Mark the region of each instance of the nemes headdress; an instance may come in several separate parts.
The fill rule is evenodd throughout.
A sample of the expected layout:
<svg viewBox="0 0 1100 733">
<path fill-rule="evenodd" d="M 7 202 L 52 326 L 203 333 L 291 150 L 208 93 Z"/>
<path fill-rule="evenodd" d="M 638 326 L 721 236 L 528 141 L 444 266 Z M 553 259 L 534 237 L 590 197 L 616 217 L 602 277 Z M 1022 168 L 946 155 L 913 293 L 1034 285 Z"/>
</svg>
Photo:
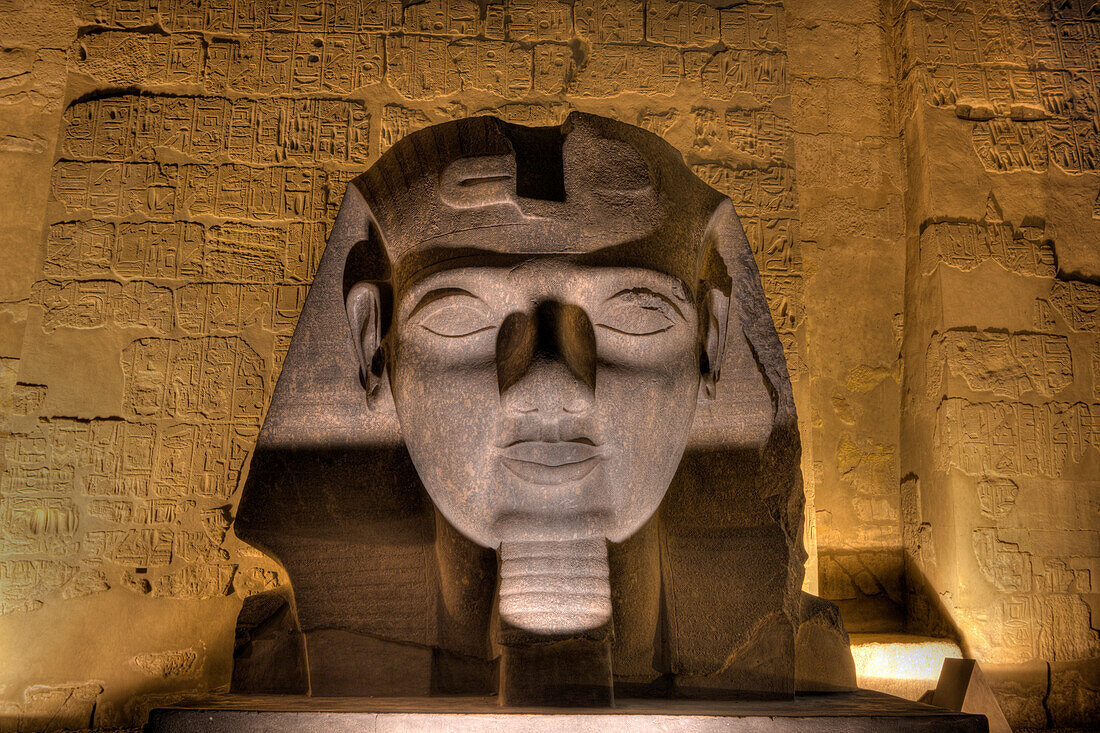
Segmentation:
<svg viewBox="0 0 1100 733">
<path fill-rule="evenodd" d="M 353 183 L 369 208 L 398 284 L 424 268 L 468 254 L 544 255 L 555 254 L 582 255 L 615 250 L 615 261 L 638 259 L 694 285 L 708 209 L 713 210 L 722 196 L 693 176 L 676 150 L 646 130 L 593 115 L 573 112 L 560 127 L 532 128 L 509 124 L 492 117 L 480 117 L 439 125 L 415 132 L 398 142 Z"/>
</svg>

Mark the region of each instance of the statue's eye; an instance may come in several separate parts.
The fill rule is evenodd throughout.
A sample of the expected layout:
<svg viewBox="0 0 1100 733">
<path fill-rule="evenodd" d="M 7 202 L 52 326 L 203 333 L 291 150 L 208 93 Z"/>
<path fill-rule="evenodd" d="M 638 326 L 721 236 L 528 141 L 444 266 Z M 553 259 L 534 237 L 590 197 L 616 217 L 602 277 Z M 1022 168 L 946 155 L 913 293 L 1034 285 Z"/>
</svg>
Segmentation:
<svg viewBox="0 0 1100 733">
<path fill-rule="evenodd" d="M 636 289 L 618 293 L 606 302 L 595 325 L 616 333 L 638 336 L 652 335 L 666 331 L 675 325 L 677 316 L 676 310 L 665 298 L 646 289 Z"/>
<path fill-rule="evenodd" d="M 423 314 L 418 323 L 421 327 L 436 335 L 449 338 L 458 338 L 472 335 L 491 329 L 496 325 L 487 310 L 476 298 L 447 298 Z"/>
</svg>

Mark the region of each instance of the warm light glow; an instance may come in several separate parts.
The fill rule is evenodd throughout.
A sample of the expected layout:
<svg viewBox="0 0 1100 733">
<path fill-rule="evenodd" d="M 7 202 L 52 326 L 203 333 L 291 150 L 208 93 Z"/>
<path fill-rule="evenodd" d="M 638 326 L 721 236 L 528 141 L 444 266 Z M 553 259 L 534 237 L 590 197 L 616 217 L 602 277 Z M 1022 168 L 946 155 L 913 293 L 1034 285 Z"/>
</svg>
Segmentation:
<svg viewBox="0 0 1100 733">
<path fill-rule="evenodd" d="M 933 683 L 937 680 L 945 658 L 958 658 L 963 656 L 959 647 L 953 640 L 904 635 L 863 635 L 853 634 L 851 647 L 860 686 L 866 686 L 864 680 L 927 680 Z"/>
</svg>

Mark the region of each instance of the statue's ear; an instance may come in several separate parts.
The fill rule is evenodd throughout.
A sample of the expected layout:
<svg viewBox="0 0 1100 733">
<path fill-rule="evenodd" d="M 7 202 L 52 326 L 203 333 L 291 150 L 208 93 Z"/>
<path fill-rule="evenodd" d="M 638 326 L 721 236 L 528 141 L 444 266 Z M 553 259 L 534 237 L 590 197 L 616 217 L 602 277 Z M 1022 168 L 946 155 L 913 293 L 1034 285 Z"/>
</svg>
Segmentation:
<svg viewBox="0 0 1100 733">
<path fill-rule="evenodd" d="M 382 306 L 382 295 L 378 284 L 366 281 L 359 281 L 350 288 L 346 297 L 346 309 L 360 365 L 360 380 L 367 393 L 368 406 L 373 410 L 385 410 L 392 406 L 392 399 L 386 367 L 383 339 Z"/>
<path fill-rule="evenodd" d="M 711 402 L 716 396 L 716 384 L 719 378 L 725 347 L 730 298 L 723 290 L 715 287 L 707 287 L 702 305 L 703 329 L 703 349 L 700 360 L 701 377 L 699 391 L 699 402 Z"/>
<path fill-rule="evenodd" d="M 699 402 L 713 401 L 724 358 L 731 307 L 731 295 L 734 291 L 731 268 L 737 269 L 739 257 L 747 257 L 751 262 L 751 251 L 731 201 L 724 196 L 716 205 L 708 221 L 704 235 L 705 254 L 702 261 L 700 291 L 702 295 L 700 306 L 703 333 L 700 366 L 701 375 Z"/>
</svg>

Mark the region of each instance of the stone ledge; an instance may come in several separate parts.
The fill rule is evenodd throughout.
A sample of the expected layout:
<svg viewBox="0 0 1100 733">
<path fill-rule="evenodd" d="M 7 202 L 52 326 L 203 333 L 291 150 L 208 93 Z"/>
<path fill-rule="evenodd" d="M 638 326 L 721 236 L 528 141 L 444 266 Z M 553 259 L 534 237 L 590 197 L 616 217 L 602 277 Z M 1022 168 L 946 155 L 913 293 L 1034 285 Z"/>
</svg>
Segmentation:
<svg viewBox="0 0 1100 733">
<path fill-rule="evenodd" d="M 433 730 L 460 731 L 490 729 L 508 731 L 626 731 L 649 730 L 682 731 L 808 731 L 824 733 L 857 733 L 887 730 L 897 733 L 925 731 L 984 733 L 989 730 L 984 717 L 949 711 L 867 690 L 854 692 L 799 696 L 792 700 L 761 701 L 619 700 L 614 708 L 501 708 L 492 697 L 374 698 L 315 698 L 300 696 L 223 696 L 200 699 L 152 711 L 145 733 L 172 733 L 201 730 L 217 733 L 240 730 L 245 733 Z"/>
</svg>

